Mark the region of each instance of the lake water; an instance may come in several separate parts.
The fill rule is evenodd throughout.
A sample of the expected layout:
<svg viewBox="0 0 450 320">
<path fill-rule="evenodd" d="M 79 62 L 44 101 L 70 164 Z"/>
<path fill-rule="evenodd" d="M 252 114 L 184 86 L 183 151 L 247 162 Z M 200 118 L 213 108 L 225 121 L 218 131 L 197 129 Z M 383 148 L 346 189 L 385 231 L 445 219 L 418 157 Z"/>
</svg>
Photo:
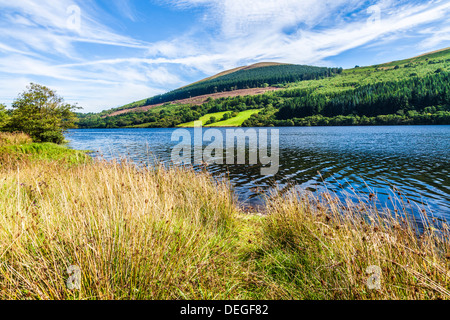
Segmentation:
<svg viewBox="0 0 450 320">
<path fill-rule="evenodd" d="M 206 168 L 217 176 L 228 175 L 234 187 L 236 195 L 244 203 L 255 207 L 264 203 L 260 192 L 266 192 L 275 186 L 279 189 L 287 188 L 293 184 L 299 188 L 319 192 L 328 189 L 343 197 L 348 193 L 376 194 L 380 205 L 393 206 L 388 197 L 392 195 L 392 187 L 398 188 L 413 203 L 413 207 L 418 210 L 425 207 L 437 217 L 450 219 L 450 126 L 372 126 L 368 127 L 295 127 L 273 128 L 279 130 L 279 148 L 280 164 L 278 173 L 271 176 L 263 176 L 260 172 L 260 165 L 211 165 Z M 93 156 L 102 155 L 108 159 L 126 156 L 137 163 L 151 164 L 155 158 L 164 163 L 169 163 L 172 149 L 177 143 L 170 140 L 175 129 L 82 129 L 69 131 L 67 135 L 70 148 L 96 151 Z M 226 129 L 219 129 L 225 134 Z M 187 129 L 192 133 L 194 129 Z"/>
</svg>

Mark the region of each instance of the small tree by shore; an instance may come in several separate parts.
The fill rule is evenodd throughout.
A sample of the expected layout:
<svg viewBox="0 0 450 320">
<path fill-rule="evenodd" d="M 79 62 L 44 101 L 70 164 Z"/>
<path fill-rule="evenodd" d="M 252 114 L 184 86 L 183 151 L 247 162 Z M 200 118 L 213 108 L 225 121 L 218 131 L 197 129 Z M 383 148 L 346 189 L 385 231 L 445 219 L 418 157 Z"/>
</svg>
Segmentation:
<svg viewBox="0 0 450 320">
<path fill-rule="evenodd" d="M 56 92 L 42 85 L 31 83 L 23 93 L 13 102 L 12 107 L 11 115 L 4 129 L 10 131 L 20 131 L 28 134 L 37 142 L 51 142 L 60 144 L 64 142 L 64 131 L 68 129 L 77 127 L 75 124 L 77 119 L 74 110 L 79 108 L 78 106 L 65 103 L 63 98 L 57 95 Z"/>
<path fill-rule="evenodd" d="M 7 110 L 6 111 L 6 106 L 2 104 L 0 104 L 0 131 L 7 124 L 9 120 L 9 116 Z"/>
</svg>

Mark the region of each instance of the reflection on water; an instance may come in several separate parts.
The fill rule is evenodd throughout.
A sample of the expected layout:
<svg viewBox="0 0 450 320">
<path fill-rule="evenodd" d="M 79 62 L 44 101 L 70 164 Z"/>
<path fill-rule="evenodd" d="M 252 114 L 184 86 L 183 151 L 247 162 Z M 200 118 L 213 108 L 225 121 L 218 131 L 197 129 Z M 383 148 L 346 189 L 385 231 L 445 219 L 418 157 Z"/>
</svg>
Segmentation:
<svg viewBox="0 0 450 320">
<path fill-rule="evenodd" d="M 398 187 L 407 198 L 421 206 L 425 205 L 438 217 L 450 218 L 450 181 L 448 176 L 450 167 L 450 126 L 373 126 L 369 127 L 299 127 L 279 128 L 280 140 L 280 167 L 276 176 L 261 176 L 260 165 L 211 165 L 206 169 L 218 176 L 228 176 L 235 187 L 235 191 L 239 199 L 251 205 L 262 204 L 261 192 L 266 192 L 275 186 L 280 189 L 287 188 L 293 184 L 299 188 L 322 192 L 326 188 L 340 195 L 351 193 L 376 193 L 381 204 L 392 205 L 388 197 L 392 194 L 392 186 Z M 91 129 L 89 130 L 71 130 L 67 135 L 71 148 L 97 151 L 108 159 L 126 156 L 136 162 L 153 163 L 154 158 L 164 163 L 169 163 L 172 147 L 178 143 L 170 141 L 173 129 Z"/>
</svg>

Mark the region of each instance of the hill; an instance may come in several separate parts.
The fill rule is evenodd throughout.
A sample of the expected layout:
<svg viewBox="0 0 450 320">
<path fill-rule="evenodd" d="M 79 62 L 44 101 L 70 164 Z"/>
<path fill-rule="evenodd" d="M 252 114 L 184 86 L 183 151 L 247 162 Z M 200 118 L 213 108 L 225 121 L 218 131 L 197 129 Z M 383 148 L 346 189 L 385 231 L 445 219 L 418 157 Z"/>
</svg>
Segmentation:
<svg viewBox="0 0 450 320">
<path fill-rule="evenodd" d="M 372 66 L 360 67 L 344 70 L 335 69 L 286 65 L 267 66 L 245 70 L 241 69 L 185 87 L 182 92 L 200 87 L 204 89 L 211 85 L 220 83 L 237 86 L 240 79 L 252 79 L 257 82 L 271 74 L 273 80 L 288 79 L 292 71 L 304 69 L 303 78 L 286 82 L 275 87 L 253 89 L 253 95 L 244 89 L 214 93 L 169 103 L 162 103 L 146 107 L 109 111 L 98 114 L 80 115 L 80 127 L 85 128 L 144 127 L 174 127 L 194 121 L 208 114 L 223 112 L 240 113 L 247 110 L 260 110 L 242 123 L 232 120 L 227 122 L 245 126 L 327 125 L 417 124 L 450 124 L 450 48 L 440 50 L 408 59 L 389 62 Z M 323 70 L 328 70 L 326 74 L 319 75 Z M 305 77 L 312 76 L 312 80 Z"/>
<path fill-rule="evenodd" d="M 180 88 L 181 89 L 211 80 L 230 74 L 243 70 L 249 70 L 257 68 L 272 66 L 286 65 L 290 65 L 288 64 L 279 63 L 273 62 L 263 62 L 259 63 L 253 64 L 249 66 L 243 66 L 228 70 L 219 73 L 213 76 L 209 77 Z"/>
<path fill-rule="evenodd" d="M 170 104 L 181 105 L 189 105 L 194 106 L 201 105 L 210 100 L 213 99 L 225 98 L 241 96 L 247 96 L 260 95 L 268 92 L 273 91 L 281 90 L 283 88 L 275 87 L 267 87 L 265 88 L 259 88 L 241 89 L 235 90 L 202 95 L 190 98 L 171 101 Z M 103 117 L 110 117 L 128 113 L 133 112 L 144 112 L 154 108 L 166 105 L 167 107 L 167 103 L 160 103 L 158 104 L 148 105 L 141 107 L 134 107 L 130 109 L 110 110 L 112 111 Z"/>
<path fill-rule="evenodd" d="M 168 102 L 185 103 L 189 103 L 189 100 L 196 97 L 219 93 L 223 93 L 223 96 L 236 96 L 232 92 L 238 90 L 244 90 L 258 88 L 266 88 L 270 86 L 297 81 L 316 79 L 332 76 L 341 72 L 343 69 L 276 63 L 263 62 L 247 66 L 241 67 L 225 71 L 213 76 L 172 91 L 146 99 L 134 102 L 118 108 L 110 110 L 107 114 L 112 114 L 122 110 L 139 111 L 134 109 L 145 107 L 147 111 L 150 107 L 161 105 Z M 245 90 L 241 95 L 246 95 Z M 252 94 L 252 90 L 248 93 Z"/>
</svg>

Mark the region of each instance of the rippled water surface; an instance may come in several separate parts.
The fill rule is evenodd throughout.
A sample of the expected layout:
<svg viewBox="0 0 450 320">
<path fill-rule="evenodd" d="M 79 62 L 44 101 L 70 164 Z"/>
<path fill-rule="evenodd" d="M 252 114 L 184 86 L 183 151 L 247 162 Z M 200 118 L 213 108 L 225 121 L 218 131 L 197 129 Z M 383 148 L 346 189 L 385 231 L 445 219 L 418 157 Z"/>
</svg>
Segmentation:
<svg viewBox="0 0 450 320">
<path fill-rule="evenodd" d="M 274 176 L 261 176 L 259 165 L 209 165 L 207 169 L 219 176 L 228 174 L 235 188 L 236 193 L 240 200 L 252 205 L 262 204 L 261 191 L 266 191 L 276 186 L 281 189 L 286 188 L 293 184 L 312 191 L 331 190 L 342 196 L 348 193 L 375 193 L 381 204 L 392 205 L 388 198 L 392 193 L 392 186 L 399 188 L 403 194 L 419 207 L 427 206 L 436 216 L 450 218 L 450 126 L 374 126 L 370 127 L 302 127 L 274 128 L 279 130 L 279 143 L 280 165 L 278 173 Z M 172 148 L 178 142 L 172 142 L 171 137 L 174 129 L 90 129 L 88 130 L 71 130 L 67 135 L 71 148 L 98 151 L 94 155 L 102 154 L 107 159 L 126 156 L 136 162 L 152 163 L 155 158 L 163 162 L 169 162 Z M 225 134 L 226 129 L 219 129 Z M 192 134 L 194 129 L 188 129 Z"/>
</svg>

